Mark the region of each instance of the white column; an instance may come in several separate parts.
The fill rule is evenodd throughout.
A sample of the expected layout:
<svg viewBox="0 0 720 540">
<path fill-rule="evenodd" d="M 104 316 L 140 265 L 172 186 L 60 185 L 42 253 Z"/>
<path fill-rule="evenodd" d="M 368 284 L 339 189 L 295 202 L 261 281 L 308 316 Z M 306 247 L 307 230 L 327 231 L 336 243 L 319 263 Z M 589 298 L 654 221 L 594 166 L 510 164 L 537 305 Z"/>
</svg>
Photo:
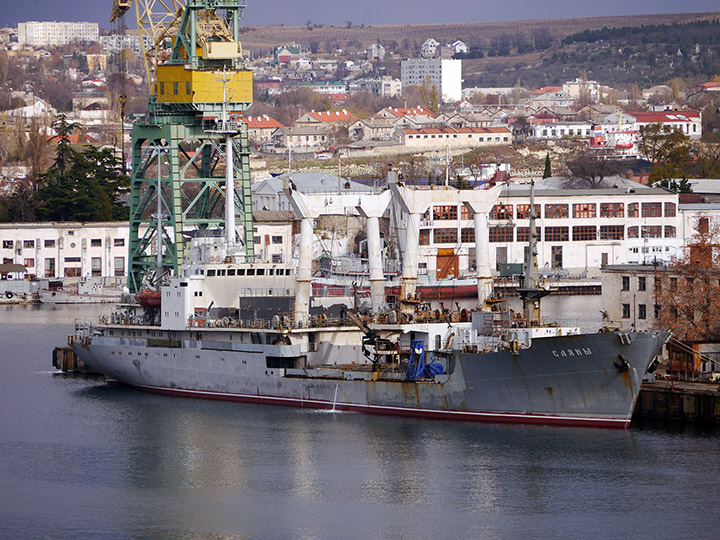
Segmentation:
<svg viewBox="0 0 720 540">
<path fill-rule="evenodd" d="M 234 245 L 236 232 L 234 197 L 235 192 L 233 154 L 233 149 L 231 136 L 229 134 L 226 138 L 226 207 L 225 226 L 227 249 L 226 255 L 230 255 L 230 248 Z"/>
<path fill-rule="evenodd" d="M 306 325 L 309 318 L 309 309 L 312 273 L 311 271 L 312 257 L 313 219 L 307 217 L 302 219 L 301 224 L 301 230 L 299 250 L 299 260 L 297 273 L 295 299 L 294 311 L 295 325 Z"/>
<path fill-rule="evenodd" d="M 385 282 L 381 255 L 380 242 L 379 217 L 367 217 L 367 229 L 368 251 L 372 309 L 373 313 L 378 313 L 381 307 L 384 303 L 385 287 Z"/>
<path fill-rule="evenodd" d="M 420 220 L 421 214 L 417 213 L 410 213 L 408 217 L 406 233 L 406 238 L 401 287 L 401 300 L 415 300 L 416 294 L 416 286 L 418 271 L 419 247 L 419 236 Z"/>
<path fill-rule="evenodd" d="M 488 232 L 487 213 L 475 212 L 474 217 L 476 272 L 479 305 L 483 306 L 487 299 L 491 296 L 492 288 L 492 277 L 487 248 Z"/>
</svg>

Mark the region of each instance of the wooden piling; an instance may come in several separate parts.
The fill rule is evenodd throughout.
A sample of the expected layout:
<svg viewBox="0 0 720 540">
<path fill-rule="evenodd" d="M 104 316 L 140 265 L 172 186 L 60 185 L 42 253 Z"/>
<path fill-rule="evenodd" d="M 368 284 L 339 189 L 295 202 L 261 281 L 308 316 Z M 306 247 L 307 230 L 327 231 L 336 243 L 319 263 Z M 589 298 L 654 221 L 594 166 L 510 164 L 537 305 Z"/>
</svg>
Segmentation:
<svg viewBox="0 0 720 540">
<path fill-rule="evenodd" d="M 58 346 L 53 350 L 52 359 L 52 364 L 55 368 L 65 372 L 84 373 L 88 373 L 88 372 L 83 362 L 76 354 L 70 346 Z"/>
</svg>

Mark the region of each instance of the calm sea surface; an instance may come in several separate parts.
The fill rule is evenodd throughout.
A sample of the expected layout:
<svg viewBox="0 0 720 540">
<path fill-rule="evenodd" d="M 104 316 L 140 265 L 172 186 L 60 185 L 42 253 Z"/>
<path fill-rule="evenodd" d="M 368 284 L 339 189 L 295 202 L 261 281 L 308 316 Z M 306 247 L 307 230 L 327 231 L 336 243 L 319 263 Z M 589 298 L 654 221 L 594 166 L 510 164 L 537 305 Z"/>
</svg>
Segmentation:
<svg viewBox="0 0 720 540">
<path fill-rule="evenodd" d="M 369 539 L 687 539 L 720 537 L 720 432 L 659 424 L 636 426 L 628 431 L 490 425 L 370 416 L 157 396 L 119 387 L 108 387 L 98 380 L 54 374 L 50 351 L 70 334 L 76 317 L 94 318 L 101 308 L 0 307 L 0 537 L 4 539 Z"/>
</svg>

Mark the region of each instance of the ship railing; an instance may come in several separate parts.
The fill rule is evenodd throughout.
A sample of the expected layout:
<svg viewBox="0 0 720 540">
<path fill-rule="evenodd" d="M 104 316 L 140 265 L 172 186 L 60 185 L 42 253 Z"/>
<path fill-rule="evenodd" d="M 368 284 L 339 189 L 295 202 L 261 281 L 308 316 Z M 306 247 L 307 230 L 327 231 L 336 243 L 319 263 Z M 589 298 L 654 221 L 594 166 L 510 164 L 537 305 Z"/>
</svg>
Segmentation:
<svg viewBox="0 0 720 540">
<path fill-rule="evenodd" d="M 296 325 L 292 313 L 283 313 L 274 316 L 270 319 L 263 318 L 243 319 L 245 318 L 225 317 L 219 318 L 191 317 L 188 322 L 188 328 L 214 328 L 218 329 L 227 328 L 231 328 L 257 330 L 275 330 L 279 331 L 288 330 L 296 328 L 321 328 L 344 327 L 349 326 L 354 327 L 353 323 L 347 319 L 339 317 L 329 317 L 324 314 L 319 314 L 311 316 L 308 322 L 300 325 Z"/>
<path fill-rule="evenodd" d="M 355 181 L 356 186 L 352 186 L 345 180 L 341 178 L 339 185 L 314 188 L 306 188 L 301 191 L 304 193 L 310 195 L 354 195 L 377 194 L 381 193 L 387 190 L 387 186 L 384 182 L 376 185 L 362 184 L 364 188 L 360 189 L 357 188 L 357 182 Z"/>
<path fill-rule="evenodd" d="M 95 327 L 93 322 L 89 320 L 77 318 L 75 322 L 74 334 L 76 341 L 81 341 L 91 336 L 93 333 Z"/>
<path fill-rule="evenodd" d="M 293 296 L 294 292 L 293 288 L 255 288 L 245 287 L 240 290 L 240 296 L 249 297 L 289 297 Z"/>
</svg>

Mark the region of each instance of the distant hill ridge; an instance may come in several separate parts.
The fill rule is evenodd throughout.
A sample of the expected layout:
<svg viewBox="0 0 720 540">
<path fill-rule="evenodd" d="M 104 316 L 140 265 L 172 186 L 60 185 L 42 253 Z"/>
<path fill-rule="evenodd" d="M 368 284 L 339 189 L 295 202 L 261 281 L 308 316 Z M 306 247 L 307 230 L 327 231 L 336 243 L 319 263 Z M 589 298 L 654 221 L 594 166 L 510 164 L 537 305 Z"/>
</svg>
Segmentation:
<svg viewBox="0 0 720 540">
<path fill-rule="evenodd" d="M 312 40 L 322 43 L 329 41 L 342 45 L 350 41 L 358 42 L 364 47 L 379 40 L 382 43 L 412 39 L 423 41 L 430 37 L 440 40 L 460 39 L 472 46 L 486 45 L 490 40 L 506 34 L 526 33 L 529 37 L 538 32 L 549 33 L 553 38 L 561 39 L 584 30 L 598 30 L 604 28 L 630 27 L 690 22 L 720 18 L 720 12 L 709 12 L 705 13 L 687 13 L 567 18 L 488 22 L 403 25 L 355 26 L 350 27 L 325 25 L 319 26 L 270 26 L 246 27 L 243 39 L 246 47 L 268 46 L 274 43 L 298 42 L 306 45 Z"/>
</svg>

